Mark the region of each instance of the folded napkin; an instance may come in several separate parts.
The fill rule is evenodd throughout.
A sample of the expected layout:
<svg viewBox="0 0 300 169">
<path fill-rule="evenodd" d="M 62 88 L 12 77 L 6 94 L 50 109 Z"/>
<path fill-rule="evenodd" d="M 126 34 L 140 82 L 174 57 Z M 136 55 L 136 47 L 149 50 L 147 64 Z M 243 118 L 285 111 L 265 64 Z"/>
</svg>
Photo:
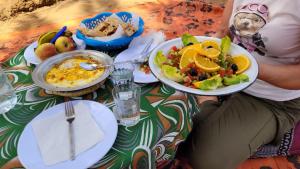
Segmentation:
<svg viewBox="0 0 300 169">
<path fill-rule="evenodd" d="M 137 59 L 142 55 L 140 55 L 152 38 L 153 40 L 153 44 L 149 47 L 149 51 L 151 51 L 161 43 L 165 41 L 166 38 L 163 32 L 159 31 L 160 32 L 154 32 L 152 31 L 145 35 L 134 38 L 129 45 L 128 49 L 127 49 L 122 52 L 115 58 L 114 62 L 122 62 Z M 153 74 L 144 74 L 146 73 L 140 71 L 139 65 L 136 65 L 135 70 L 133 73 L 134 77 L 134 81 L 138 83 L 153 82 L 157 81 Z M 147 76 L 147 78 L 144 77 Z"/>
<path fill-rule="evenodd" d="M 52 165 L 60 162 L 65 161 L 70 159 L 70 147 L 69 138 L 68 123 L 66 120 L 64 109 L 59 112 L 52 112 L 56 114 L 50 117 L 34 121 L 32 125 L 33 129 L 43 160 L 46 165 Z M 80 103 L 74 104 L 75 116 L 75 120 L 73 121 L 75 144 L 75 150 L 77 155 L 87 150 L 92 147 L 99 142 L 104 138 L 104 133 L 92 117 L 90 108 L 82 102 L 78 102 Z"/>
<path fill-rule="evenodd" d="M 76 34 L 73 34 L 72 37 L 77 46 L 77 49 L 80 50 L 84 50 L 86 47 L 86 45 L 84 41 L 78 38 L 77 38 Z"/>
<path fill-rule="evenodd" d="M 137 59 L 146 46 L 151 40 L 152 39 L 154 40 L 152 44 L 149 49 L 149 51 L 153 50 L 156 47 L 161 43 L 165 41 L 165 36 L 163 32 L 159 31 L 160 32 L 149 32 L 148 34 L 134 38 L 129 45 L 128 49 L 125 50 L 118 55 L 117 56 L 115 62 L 118 62 L 132 60 Z"/>
</svg>

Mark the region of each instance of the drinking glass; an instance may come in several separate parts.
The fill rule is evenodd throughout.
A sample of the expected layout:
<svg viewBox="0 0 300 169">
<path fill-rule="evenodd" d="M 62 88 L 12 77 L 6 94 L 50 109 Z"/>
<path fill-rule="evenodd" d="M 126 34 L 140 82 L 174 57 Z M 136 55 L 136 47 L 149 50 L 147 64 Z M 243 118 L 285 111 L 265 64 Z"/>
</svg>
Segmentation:
<svg viewBox="0 0 300 169">
<path fill-rule="evenodd" d="M 133 74 L 134 68 L 135 68 L 133 63 L 128 61 L 129 62 L 121 62 L 115 63 L 113 64 L 112 73 L 110 74 L 110 78 L 112 81 L 114 85 L 125 85 L 133 82 Z"/>
<path fill-rule="evenodd" d="M 17 97 L 13 88 L 8 79 L 6 74 L 3 71 L 0 65 L 0 114 L 4 113 L 8 111 L 12 108 L 14 107 L 17 102 Z"/>
<path fill-rule="evenodd" d="M 115 110 L 119 118 L 120 124 L 126 126 L 132 126 L 138 123 L 138 122 L 140 118 L 140 103 L 141 87 L 133 83 L 125 85 L 118 85 L 113 88 L 112 92 L 115 104 Z"/>
</svg>

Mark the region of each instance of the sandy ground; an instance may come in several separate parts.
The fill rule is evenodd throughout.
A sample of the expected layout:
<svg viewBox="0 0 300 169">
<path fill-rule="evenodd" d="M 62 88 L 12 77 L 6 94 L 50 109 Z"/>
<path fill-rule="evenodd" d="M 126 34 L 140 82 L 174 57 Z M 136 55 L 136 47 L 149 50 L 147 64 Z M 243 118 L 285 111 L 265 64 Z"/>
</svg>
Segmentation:
<svg viewBox="0 0 300 169">
<path fill-rule="evenodd" d="M 66 25 L 71 27 L 79 24 L 72 21 L 82 18 L 86 18 L 87 16 L 91 16 L 98 13 L 102 11 L 108 11 L 117 10 L 121 7 L 124 8 L 135 5 L 150 2 L 155 4 L 156 0 L 125 0 L 127 1 L 119 0 L 102 0 L 98 1 L 92 0 L 64 0 L 66 1 L 59 2 L 53 5 L 40 8 L 32 12 L 18 14 L 17 16 L 5 21 L 0 21 L 0 42 L 4 40 L 8 40 L 12 36 L 11 33 L 16 32 L 20 32 L 25 31 L 46 25 L 59 24 L 56 26 L 62 25 Z M 4 4 L 0 4 L 1 7 Z"/>
<path fill-rule="evenodd" d="M 2 2 L 0 2 L 0 20 L 4 21 L 5 20 L 9 19 L 16 16 L 20 13 L 25 12 L 31 12 L 38 8 L 46 6 L 50 6 L 58 2 L 59 1 L 64 1 L 62 0 L 12 0 L 6 1 L 2 0 Z"/>
<path fill-rule="evenodd" d="M 99 0 L 67 0 L 59 1 L 58 2 L 50 6 L 39 7 L 31 12 L 24 12 L 18 13 L 14 16 L 4 21 L 0 21 L 0 62 L 4 60 L 5 58 L 13 56 L 19 49 L 31 43 L 38 38 L 39 35 L 53 29 L 58 29 L 65 25 L 69 27 L 69 29 L 74 30 L 77 28 L 81 20 L 93 16 L 99 12 L 108 11 L 117 11 L 124 10 L 128 11 L 132 10 L 139 15 L 144 17 L 147 21 L 151 20 L 151 15 L 156 15 L 154 14 L 148 13 L 141 7 L 146 4 L 160 5 L 169 2 L 170 0 Z M 8 5 L 4 0 L 0 0 L 0 13 L 4 5 L 6 9 L 11 6 L 13 1 L 23 1 L 21 0 L 8 0 Z M 204 0 L 216 3 L 221 3 L 225 0 Z M 175 2 L 184 0 L 172 0 Z M 31 0 L 34 1 L 44 1 L 42 0 Z M 48 1 L 50 0 L 43 0 Z"/>
<path fill-rule="evenodd" d="M 13 17 L 9 19 L 4 21 L 0 21 L 0 62 L 4 60 L 5 58 L 13 56 L 19 49 L 23 47 L 37 39 L 39 35 L 43 33 L 53 29 L 57 29 L 65 25 L 69 27 L 69 29 L 74 30 L 79 24 L 81 20 L 94 15 L 102 11 L 116 11 L 122 7 L 122 9 L 144 3 L 156 3 L 156 0 L 107 0 L 64 0 L 57 3 L 51 6 L 47 6 L 39 8 L 31 12 L 26 12 L 20 13 Z M 6 5 L 8 7 L 11 3 L 5 4 L 3 0 L 0 0 L 0 6 Z"/>
</svg>

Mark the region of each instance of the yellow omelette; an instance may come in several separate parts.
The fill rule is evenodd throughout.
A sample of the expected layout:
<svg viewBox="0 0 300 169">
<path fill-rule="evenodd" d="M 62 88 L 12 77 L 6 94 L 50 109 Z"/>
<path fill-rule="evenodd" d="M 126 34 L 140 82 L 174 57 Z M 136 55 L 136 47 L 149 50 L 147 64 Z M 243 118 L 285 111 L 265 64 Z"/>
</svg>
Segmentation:
<svg viewBox="0 0 300 169">
<path fill-rule="evenodd" d="M 97 63 L 99 62 L 91 58 L 86 58 L 81 56 L 77 56 L 69 59 L 67 59 L 51 68 L 47 73 L 45 78 L 46 82 L 52 85 L 59 87 L 76 87 L 85 85 L 95 80 L 101 76 L 104 72 L 103 68 L 88 71 L 80 67 L 80 63 L 84 62 L 89 63 Z"/>
</svg>

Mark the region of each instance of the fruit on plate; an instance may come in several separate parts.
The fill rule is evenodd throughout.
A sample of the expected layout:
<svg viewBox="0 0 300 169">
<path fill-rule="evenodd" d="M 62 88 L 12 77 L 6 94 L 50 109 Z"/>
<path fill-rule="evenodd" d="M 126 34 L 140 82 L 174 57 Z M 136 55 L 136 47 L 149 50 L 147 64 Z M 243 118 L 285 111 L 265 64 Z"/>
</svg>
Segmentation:
<svg viewBox="0 0 300 169">
<path fill-rule="evenodd" d="M 213 48 L 219 50 L 220 50 L 219 44 L 216 42 L 212 40 L 206 40 L 202 42 L 202 46 L 204 49 L 208 49 Z"/>
<path fill-rule="evenodd" d="M 57 54 L 56 48 L 54 44 L 50 43 L 45 43 L 40 45 L 35 49 L 35 53 L 42 61 L 45 60 L 50 57 L 56 54 Z"/>
<path fill-rule="evenodd" d="M 214 48 L 209 48 L 205 50 L 203 51 L 205 51 L 205 55 L 210 58 L 214 59 L 218 58 L 219 54 L 220 56 L 220 51 Z"/>
<path fill-rule="evenodd" d="M 168 52 L 158 51 L 154 59 L 154 63 L 160 68 L 163 75 L 167 78 L 183 85 L 187 87 L 200 89 L 203 90 L 212 90 L 223 86 L 227 86 L 250 81 L 248 75 L 241 73 L 248 69 L 251 63 L 247 56 L 243 55 L 232 56 L 230 53 L 231 41 L 229 37 L 222 38 L 220 44 L 215 40 L 211 40 L 199 41 L 194 37 L 192 35 L 184 34 L 181 38 L 183 46 L 171 46 Z"/>
<path fill-rule="evenodd" d="M 220 48 L 217 42 L 209 40 L 205 40 L 207 41 L 202 42 L 202 48 L 205 56 L 207 56 L 209 58 L 216 59 L 220 54 L 221 53 Z"/>
<path fill-rule="evenodd" d="M 162 65 L 161 69 L 162 69 L 163 74 L 169 79 L 177 82 L 181 82 L 183 81 L 183 77 L 180 72 L 176 67 L 173 67 L 169 65 Z"/>
<path fill-rule="evenodd" d="M 214 72 L 219 70 L 220 68 L 220 66 L 216 63 L 210 59 L 206 57 L 200 55 L 196 55 L 195 57 L 194 55 L 194 60 L 196 65 L 200 68 L 207 72 Z"/>
<path fill-rule="evenodd" d="M 39 36 L 38 42 L 38 46 L 39 45 L 46 43 L 49 43 L 55 36 L 58 32 L 60 30 L 55 30 L 57 31 L 53 31 L 47 32 Z M 68 30 L 66 30 L 63 35 L 63 36 L 70 37 L 72 36 L 72 32 Z"/>
<path fill-rule="evenodd" d="M 232 57 L 233 63 L 235 63 L 237 65 L 238 69 L 236 73 L 238 74 L 242 73 L 249 68 L 250 64 L 250 61 L 246 56 L 242 55 L 236 55 L 238 56 L 234 56 Z"/>
<path fill-rule="evenodd" d="M 186 50 L 190 49 L 194 49 L 195 50 L 200 54 L 204 55 L 204 50 L 203 52 L 202 46 L 199 42 L 198 44 L 194 44 L 183 48 L 183 49 L 178 52 L 181 54 L 183 54 Z"/>
<path fill-rule="evenodd" d="M 50 31 L 43 34 L 39 36 L 37 49 L 36 47 L 35 52 L 35 53 L 42 61 L 58 53 L 64 52 L 71 51 L 76 49 L 76 43 L 73 41 L 72 36 L 72 32 L 68 30 L 67 31 L 65 26 L 63 29 L 59 30 Z M 54 42 L 51 42 L 51 40 L 54 41 L 56 39 L 56 41 Z M 56 38 L 58 37 L 58 39 L 57 40 Z"/>
<path fill-rule="evenodd" d="M 59 53 L 71 51 L 76 49 L 76 45 L 72 38 L 66 37 L 67 36 L 62 36 L 58 38 L 55 42 L 55 46 L 57 50 Z"/>
<path fill-rule="evenodd" d="M 189 64 L 194 62 L 194 56 L 195 58 L 198 54 L 198 52 L 194 49 L 190 48 L 186 50 L 185 50 L 182 55 L 180 60 L 179 67 L 181 69 L 182 69 L 188 66 Z"/>
<path fill-rule="evenodd" d="M 40 36 L 38 40 L 38 46 L 43 44 L 46 43 L 50 43 L 50 42 L 54 36 L 55 36 L 57 32 L 55 31 L 50 31 L 52 32 L 48 32 L 41 35 Z"/>
</svg>

